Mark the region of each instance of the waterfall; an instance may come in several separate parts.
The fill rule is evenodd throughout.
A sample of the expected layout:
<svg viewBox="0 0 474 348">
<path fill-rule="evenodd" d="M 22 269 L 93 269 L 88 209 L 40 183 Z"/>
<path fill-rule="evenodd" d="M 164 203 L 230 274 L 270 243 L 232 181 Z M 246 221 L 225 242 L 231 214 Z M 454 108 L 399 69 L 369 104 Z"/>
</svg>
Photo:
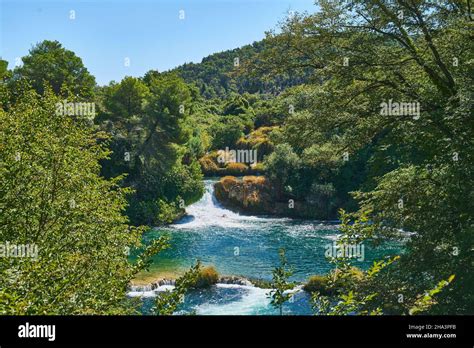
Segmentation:
<svg viewBox="0 0 474 348">
<path fill-rule="evenodd" d="M 128 296 L 133 297 L 153 297 L 157 295 L 155 293 L 174 289 L 175 285 L 175 279 L 160 279 L 150 284 L 144 285 L 130 285 L 128 292 Z"/>
<path fill-rule="evenodd" d="M 174 225 L 171 226 L 178 229 L 184 229 L 207 228 L 210 226 L 218 226 L 228 228 L 246 228 L 246 221 L 259 219 L 257 217 L 240 215 L 229 210 L 221 206 L 214 195 L 214 184 L 217 180 L 208 179 L 204 181 L 205 187 L 205 192 L 202 198 L 197 202 L 186 208 L 187 216 Z"/>
<path fill-rule="evenodd" d="M 288 219 L 276 218 L 269 218 L 245 215 L 241 215 L 223 207 L 217 200 L 214 194 L 214 184 L 218 181 L 215 179 L 204 179 L 205 188 L 205 192 L 202 198 L 197 202 L 191 205 L 186 208 L 187 215 L 177 223 L 172 225 L 171 227 L 179 229 L 186 229 L 207 228 L 211 226 L 217 226 L 225 228 L 249 228 L 253 227 L 255 223 L 270 222 L 287 220 Z"/>
</svg>

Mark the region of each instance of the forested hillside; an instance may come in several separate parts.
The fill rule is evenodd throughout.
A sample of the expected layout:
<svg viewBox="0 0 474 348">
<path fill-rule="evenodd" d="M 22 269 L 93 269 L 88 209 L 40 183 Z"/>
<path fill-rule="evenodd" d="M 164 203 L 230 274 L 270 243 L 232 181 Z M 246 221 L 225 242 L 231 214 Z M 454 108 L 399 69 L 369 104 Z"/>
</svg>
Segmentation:
<svg viewBox="0 0 474 348">
<path fill-rule="evenodd" d="M 233 93 L 249 93 L 278 94 L 286 88 L 303 83 L 310 78 L 307 71 L 282 72 L 269 78 L 264 79 L 263 75 L 256 76 L 243 73 L 239 74 L 235 73 L 240 67 L 256 60 L 259 54 L 270 45 L 267 41 L 263 40 L 258 42 L 235 49 L 213 54 L 202 59 L 201 63 L 188 63 L 171 70 L 171 74 L 175 72 L 187 82 L 195 84 L 199 89 L 202 96 L 206 98 L 224 98 Z"/>
</svg>

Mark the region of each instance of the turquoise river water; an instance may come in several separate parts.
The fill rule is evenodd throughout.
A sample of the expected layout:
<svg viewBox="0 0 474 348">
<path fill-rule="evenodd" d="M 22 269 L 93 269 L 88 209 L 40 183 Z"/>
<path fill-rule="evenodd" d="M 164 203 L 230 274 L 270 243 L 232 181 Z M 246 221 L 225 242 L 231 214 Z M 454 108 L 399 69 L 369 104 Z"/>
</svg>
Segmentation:
<svg viewBox="0 0 474 348">
<path fill-rule="evenodd" d="M 338 239 L 338 228 L 337 221 L 323 221 L 295 220 L 287 218 L 261 217 L 240 215 L 224 208 L 216 200 L 213 193 L 214 179 L 206 179 L 205 183 L 206 191 L 201 200 L 187 208 L 187 216 L 175 224 L 148 232 L 146 238 L 150 240 L 166 233 L 171 237 L 171 247 L 155 257 L 151 272 L 158 274 L 181 273 L 198 259 L 205 265 L 213 265 L 221 275 L 232 275 L 255 279 L 271 280 L 272 269 L 278 265 L 278 250 L 284 247 L 289 265 L 293 266 L 294 274 L 290 280 L 303 283 L 310 275 L 327 273 L 333 266 L 325 257 L 326 249 Z M 180 314 L 193 313 L 200 315 L 263 315 L 276 314 L 277 310 L 273 308 L 267 295 L 270 290 L 243 284 L 229 284 L 219 283 L 210 288 L 189 293 L 180 309 Z M 364 244 L 364 260 L 356 263 L 358 267 L 367 268 L 373 261 L 400 252 L 401 245 L 387 243 L 376 248 L 368 244 Z M 290 315 L 307 315 L 312 313 L 309 301 L 309 295 L 299 287 L 295 287 L 293 299 L 284 305 L 283 312 Z M 143 297 L 145 313 L 151 305 L 153 298 L 161 291 L 172 288 L 171 284 L 153 288 L 144 286 L 132 288 L 129 295 Z"/>
</svg>

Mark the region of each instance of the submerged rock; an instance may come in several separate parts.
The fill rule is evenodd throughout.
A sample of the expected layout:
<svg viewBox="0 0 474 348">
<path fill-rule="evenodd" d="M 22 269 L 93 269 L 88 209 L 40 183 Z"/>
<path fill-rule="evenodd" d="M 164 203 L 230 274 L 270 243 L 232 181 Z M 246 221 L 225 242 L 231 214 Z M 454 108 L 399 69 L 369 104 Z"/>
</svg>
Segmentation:
<svg viewBox="0 0 474 348">
<path fill-rule="evenodd" d="M 223 276 L 219 278 L 218 283 L 225 284 L 234 284 L 239 285 L 252 286 L 253 284 L 247 279 L 243 277 L 235 276 Z"/>
<path fill-rule="evenodd" d="M 176 282 L 175 279 L 167 279 L 163 278 L 165 279 L 161 279 L 151 282 L 153 283 L 142 285 L 131 285 L 129 290 L 140 292 L 151 291 L 155 290 L 162 286 L 175 286 Z M 250 280 L 244 277 L 240 276 L 221 276 L 217 278 L 215 283 L 228 284 L 242 285 L 247 286 L 251 286 L 254 284 Z"/>
<path fill-rule="evenodd" d="M 130 290 L 139 292 L 152 291 L 157 289 L 161 286 L 167 285 L 171 286 L 175 286 L 175 281 L 174 279 L 170 279 L 162 278 L 164 279 L 159 279 L 150 283 L 151 284 L 139 285 L 132 285 L 130 286 Z"/>
</svg>

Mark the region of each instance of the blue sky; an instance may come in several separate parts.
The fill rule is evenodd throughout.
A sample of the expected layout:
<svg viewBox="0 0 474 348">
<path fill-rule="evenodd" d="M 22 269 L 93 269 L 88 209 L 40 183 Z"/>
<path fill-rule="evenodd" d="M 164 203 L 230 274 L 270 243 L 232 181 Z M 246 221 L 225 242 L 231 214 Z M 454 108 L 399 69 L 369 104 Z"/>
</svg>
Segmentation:
<svg viewBox="0 0 474 348">
<path fill-rule="evenodd" d="M 125 76 L 141 76 L 150 69 L 166 70 L 187 62 L 200 62 L 202 58 L 210 54 L 241 46 L 262 39 L 265 31 L 277 28 L 278 22 L 286 17 L 289 11 L 315 11 L 314 0 L 136 0 L 91 0 L 87 1 L 69 0 L 44 1 L 20 0 L 0 0 L 0 23 L 1 28 L 0 49 L 0 56 L 9 62 L 9 68 L 14 67 L 16 58 L 24 56 L 33 45 L 45 39 L 58 40 L 66 48 L 75 52 L 83 61 L 88 70 L 95 76 L 98 83 L 102 85 L 112 80 L 118 81 Z M 179 19 L 181 10 L 184 11 L 184 19 Z M 71 11 L 74 11 L 75 19 L 70 19 Z M 126 58 L 130 60 L 130 66 L 125 66 Z"/>
</svg>

